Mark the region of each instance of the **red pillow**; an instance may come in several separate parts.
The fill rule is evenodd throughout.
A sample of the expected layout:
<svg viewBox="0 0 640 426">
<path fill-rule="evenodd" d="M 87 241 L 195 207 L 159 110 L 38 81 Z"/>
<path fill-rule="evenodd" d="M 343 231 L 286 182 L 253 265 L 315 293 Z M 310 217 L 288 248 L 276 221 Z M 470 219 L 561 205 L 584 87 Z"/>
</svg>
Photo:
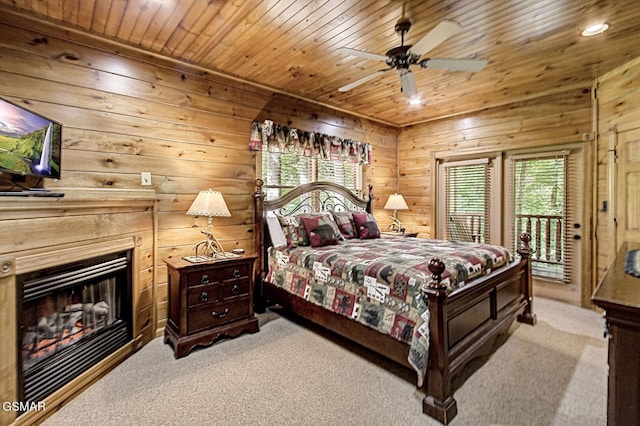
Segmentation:
<svg viewBox="0 0 640 426">
<path fill-rule="evenodd" d="M 360 239 L 365 239 L 380 238 L 380 232 L 374 217 L 371 213 L 358 213 L 354 212 L 352 215 L 355 222 L 357 231 Z"/>
<path fill-rule="evenodd" d="M 335 230 L 335 223 L 332 224 L 333 217 L 329 215 L 315 215 L 317 216 L 303 217 L 301 219 L 310 241 L 311 247 L 319 247 L 329 245 L 334 245 L 338 244 L 338 236 Z"/>
</svg>

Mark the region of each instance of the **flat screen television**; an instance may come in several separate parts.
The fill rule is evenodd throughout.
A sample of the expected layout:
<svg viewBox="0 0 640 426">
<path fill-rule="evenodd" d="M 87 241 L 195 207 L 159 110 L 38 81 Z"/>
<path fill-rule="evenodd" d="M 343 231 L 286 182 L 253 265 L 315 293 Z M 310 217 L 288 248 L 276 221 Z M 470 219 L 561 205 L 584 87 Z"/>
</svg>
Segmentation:
<svg viewBox="0 0 640 426">
<path fill-rule="evenodd" d="M 0 98 L 0 172 L 5 172 L 13 175 L 34 176 L 56 179 L 60 178 L 62 130 L 61 124 L 49 119 L 6 100 Z"/>
</svg>

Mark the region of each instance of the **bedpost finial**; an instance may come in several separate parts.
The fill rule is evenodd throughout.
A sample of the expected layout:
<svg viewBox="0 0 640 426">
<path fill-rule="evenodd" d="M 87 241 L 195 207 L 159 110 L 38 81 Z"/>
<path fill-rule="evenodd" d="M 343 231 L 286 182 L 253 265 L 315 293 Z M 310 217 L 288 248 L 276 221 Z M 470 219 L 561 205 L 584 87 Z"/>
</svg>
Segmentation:
<svg viewBox="0 0 640 426">
<path fill-rule="evenodd" d="M 254 194 L 254 198 L 262 200 L 264 196 L 263 193 L 263 186 L 264 182 L 262 179 L 258 178 L 256 180 L 256 189 Z"/>
<path fill-rule="evenodd" d="M 442 275 L 447 267 L 442 260 L 436 257 L 435 257 L 430 260 L 428 264 L 428 269 L 432 272 L 431 280 L 427 283 L 427 287 L 435 289 L 445 289 L 446 285 L 442 283 Z"/>
<path fill-rule="evenodd" d="M 521 256 L 529 256 L 536 251 L 530 247 L 531 236 L 528 232 L 523 232 L 519 237 L 522 243 L 518 248 L 517 251 Z"/>
</svg>

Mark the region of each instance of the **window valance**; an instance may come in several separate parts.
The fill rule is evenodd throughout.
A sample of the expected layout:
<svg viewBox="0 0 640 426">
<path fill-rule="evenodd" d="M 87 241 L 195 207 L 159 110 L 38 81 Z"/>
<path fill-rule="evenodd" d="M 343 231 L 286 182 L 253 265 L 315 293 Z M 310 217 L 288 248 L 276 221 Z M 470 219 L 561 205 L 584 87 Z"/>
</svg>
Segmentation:
<svg viewBox="0 0 640 426">
<path fill-rule="evenodd" d="M 249 146 L 250 151 L 262 151 L 286 153 L 297 153 L 304 156 L 313 157 L 334 161 L 345 161 L 362 164 L 371 165 L 371 145 L 369 144 L 315 132 L 306 131 L 274 123 L 270 119 L 261 122 L 253 122 Z"/>
</svg>

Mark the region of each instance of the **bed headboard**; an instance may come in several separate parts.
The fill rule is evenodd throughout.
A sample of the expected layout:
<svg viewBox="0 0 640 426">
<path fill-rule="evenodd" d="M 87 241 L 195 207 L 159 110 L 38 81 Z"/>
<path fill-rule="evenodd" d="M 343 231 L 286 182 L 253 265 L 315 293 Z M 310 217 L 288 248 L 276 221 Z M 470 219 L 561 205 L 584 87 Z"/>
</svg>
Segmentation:
<svg viewBox="0 0 640 426">
<path fill-rule="evenodd" d="M 262 179 L 257 179 L 254 198 L 256 233 L 255 237 L 256 253 L 258 254 L 256 283 L 265 276 L 266 252 L 270 244 L 270 237 L 266 225 L 267 214 L 274 212 L 284 215 L 291 215 L 303 213 L 316 213 L 326 211 L 338 211 L 361 210 L 371 213 L 373 200 L 372 185 L 368 185 L 368 193 L 365 198 L 361 198 L 345 187 L 331 182 L 314 182 L 301 185 L 293 189 L 283 196 L 273 200 L 265 200 Z"/>
</svg>

